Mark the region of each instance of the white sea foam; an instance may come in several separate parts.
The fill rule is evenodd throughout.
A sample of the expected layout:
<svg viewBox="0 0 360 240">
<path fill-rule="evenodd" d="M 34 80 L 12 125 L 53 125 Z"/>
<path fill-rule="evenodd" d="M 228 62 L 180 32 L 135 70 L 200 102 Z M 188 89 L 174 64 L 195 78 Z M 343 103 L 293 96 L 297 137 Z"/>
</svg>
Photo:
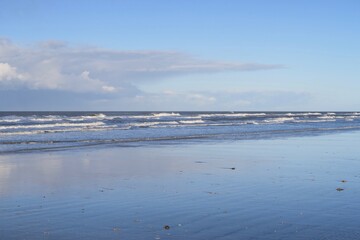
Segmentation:
<svg viewBox="0 0 360 240">
<path fill-rule="evenodd" d="M 182 116 L 178 113 L 173 113 L 174 112 L 170 113 L 153 113 L 153 116 L 156 117 L 167 117 Z"/>
<path fill-rule="evenodd" d="M 0 124 L 1 122 L 6 123 L 12 123 L 19 122 L 22 120 L 20 119 L 0 119 Z"/>
<path fill-rule="evenodd" d="M 106 115 L 102 114 L 97 114 L 93 115 L 75 116 L 64 116 L 56 115 L 38 116 L 34 115 L 30 116 L 8 116 L 1 118 L 0 119 L 0 123 L 3 122 L 7 123 L 18 122 L 47 122 L 62 121 L 66 121 L 66 120 L 70 121 L 74 121 L 95 120 L 99 120 L 106 119 L 108 118 Z M 114 118 L 112 117 L 108 117 L 110 118 Z"/>
<path fill-rule="evenodd" d="M 269 123 L 282 123 L 290 121 L 294 121 L 296 119 L 293 117 L 282 117 L 278 118 L 273 118 L 265 120 L 262 122 Z"/>
<path fill-rule="evenodd" d="M 182 115 L 178 113 L 153 113 L 150 115 L 135 115 L 121 116 L 117 116 L 113 118 L 117 118 L 140 119 L 159 119 L 163 117 L 179 117 Z"/>
<path fill-rule="evenodd" d="M 65 120 L 72 121 L 77 121 L 92 120 L 92 119 L 96 120 L 105 119 L 105 115 L 91 116 L 78 116 L 70 117 L 64 116 L 50 115 L 48 116 L 36 116 L 20 117 L 12 119 L 10 118 L 0 119 L 0 122 L 27 122 L 31 123 L 36 122 L 54 122 L 59 121 L 57 122 L 63 121 L 67 121 Z"/>
<path fill-rule="evenodd" d="M 18 122 L 23 121 L 24 117 L 12 115 L 8 115 L 8 116 L 1 117 L 0 120 L 0 124 L 1 122 L 6 123 L 14 123 Z"/>
<path fill-rule="evenodd" d="M 310 113 L 306 113 L 303 115 L 314 116 L 322 115 L 322 113 L 316 112 L 315 112 L 308 112 Z"/>
<path fill-rule="evenodd" d="M 209 117 L 207 118 L 216 117 L 240 117 L 259 116 L 266 116 L 266 113 L 220 113 L 216 113 L 212 114 L 203 114 L 197 115 L 202 118 L 203 117 Z"/>
<path fill-rule="evenodd" d="M 297 117 L 306 116 L 318 116 L 322 115 L 322 113 L 314 112 L 308 112 L 306 113 L 287 113 L 283 115 L 288 116 L 299 116 Z"/>
<path fill-rule="evenodd" d="M 178 121 L 182 124 L 191 124 L 204 123 L 204 121 L 202 120 L 181 120 L 183 121 Z"/>
<path fill-rule="evenodd" d="M 333 122 L 337 120 L 333 119 L 328 119 L 320 120 L 312 119 L 309 119 L 305 120 L 296 120 L 293 122 L 298 123 L 313 123 L 328 122 Z"/>
<path fill-rule="evenodd" d="M 75 116 L 66 118 L 66 120 L 75 121 L 80 121 L 96 119 L 97 120 L 102 120 L 108 118 L 105 114 L 101 114 L 102 113 L 98 114 L 90 115 L 79 116 Z"/>
<path fill-rule="evenodd" d="M 43 134 L 56 133 L 75 132 L 90 132 L 99 131 L 118 130 L 127 130 L 131 128 L 130 126 L 122 127 L 118 127 L 115 125 L 110 125 L 108 126 L 102 126 L 90 128 L 85 128 L 77 127 L 73 128 L 53 129 L 48 129 L 24 131 L 6 132 L 0 132 L 0 136 L 4 136 L 21 135 L 28 135 Z"/>
<path fill-rule="evenodd" d="M 321 116 L 322 114 L 323 113 L 315 112 L 308 112 L 306 113 L 296 113 L 295 116 Z"/>
<path fill-rule="evenodd" d="M 29 121 L 34 122 L 51 122 L 56 121 L 60 121 L 63 119 L 56 119 L 42 118 L 33 118 L 29 119 Z"/>
<path fill-rule="evenodd" d="M 20 129 L 24 129 L 41 128 L 47 128 L 66 127 L 84 127 L 88 128 L 93 127 L 104 125 L 104 123 L 102 122 L 93 122 L 91 123 L 64 123 L 46 124 L 29 125 L 25 125 L 7 126 L 0 126 L 0 130 Z"/>
<path fill-rule="evenodd" d="M 119 116 L 119 118 L 132 119 L 160 119 L 161 116 L 153 115 L 131 115 L 129 116 Z"/>
<path fill-rule="evenodd" d="M 316 117 L 319 119 L 335 119 L 335 116 L 330 116 L 324 115 L 326 116 L 322 116 Z"/>
<path fill-rule="evenodd" d="M 132 123 L 128 126 L 135 127 L 148 127 L 158 125 L 175 125 L 179 124 L 178 122 L 174 121 L 170 121 L 166 122 L 148 122 L 136 123 Z"/>
<path fill-rule="evenodd" d="M 252 124 L 257 125 L 260 123 L 256 121 L 247 121 L 243 123 L 248 124 Z"/>
<path fill-rule="evenodd" d="M 43 117 L 31 117 L 27 119 L 28 121 L 35 122 L 47 122 L 60 121 L 64 120 L 64 118 L 59 116 L 47 116 Z"/>
<path fill-rule="evenodd" d="M 84 129 L 82 128 L 67 128 L 69 129 L 53 130 L 41 130 L 25 131 L 9 132 L 1 133 L 0 131 L 0 136 L 4 136 L 19 135 L 31 135 L 40 134 L 57 133 L 72 132 L 81 131 Z M 90 129 L 87 131 L 98 131 L 105 130 L 105 129 Z"/>
<path fill-rule="evenodd" d="M 181 119 L 201 119 L 201 116 L 199 115 L 194 115 L 190 116 L 181 116 Z"/>
<path fill-rule="evenodd" d="M 351 116 L 346 116 L 345 119 L 356 119 L 360 118 L 360 116 L 358 115 L 353 115 Z"/>
</svg>

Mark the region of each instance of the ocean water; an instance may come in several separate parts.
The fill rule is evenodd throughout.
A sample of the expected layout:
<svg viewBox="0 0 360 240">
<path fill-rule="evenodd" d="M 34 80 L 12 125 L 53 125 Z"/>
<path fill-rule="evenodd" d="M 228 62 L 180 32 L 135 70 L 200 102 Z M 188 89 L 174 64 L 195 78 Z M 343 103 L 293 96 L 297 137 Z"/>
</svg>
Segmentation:
<svg viewBox="0 0 360 240">
<path fill-rule="evenodd" d="M 64 240 L 83 239 L 165 239 L 224 240 L 240 239 L 281 240 L 324 239 L 333 240 L 360 239 L 360 206 L 358 202 L 360 195 L 360 135 L 358 113 L 164 113 L 63 113 L 3 113 L 1 134 L 3 152 L 31 152 L 23 154 L 0 154 L 0 239 L 60 239 Z M 69 151 L 48 151 L 43 149 L 78 149 Z M 142 147 L 106 147 L 111 146 L 136 146 Z"/>
<path fill-rule="evenodd" d="M 360 112 L 0 112 L 0 153 L 18 152 L 40 150 L 63 149 L 99 145 L 133 146 L 147 144 L 153 144 L 182 143 L 192 141 L 211 141 L 228 140 L 259 139 L 279 137 L 305 136 L 344 131 L 360 130 Z"/>
</svg>

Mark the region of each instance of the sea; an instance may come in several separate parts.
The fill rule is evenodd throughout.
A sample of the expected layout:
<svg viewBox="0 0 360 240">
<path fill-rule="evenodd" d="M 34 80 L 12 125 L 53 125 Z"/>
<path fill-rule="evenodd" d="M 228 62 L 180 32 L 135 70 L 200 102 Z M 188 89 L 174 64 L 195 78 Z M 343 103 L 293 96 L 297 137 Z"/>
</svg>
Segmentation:
<svg viewBox="0 0 360 240">
<path fill-rule="evenodd" d="M 346 131 L 360 130 L 360 112 L 0 112 L 0 154 L 17 153 L 33 151 L 42 151 L 61 150 L 84 147 L 97 146 L 117 146 L 121 147 L 134 146 L 140 146 L 152 144 L 179 144 L 205 141 L 210 142 L 229 140 L 259 139 L 285 137 L 304 136 L 336 133 Z"/>
</svg>

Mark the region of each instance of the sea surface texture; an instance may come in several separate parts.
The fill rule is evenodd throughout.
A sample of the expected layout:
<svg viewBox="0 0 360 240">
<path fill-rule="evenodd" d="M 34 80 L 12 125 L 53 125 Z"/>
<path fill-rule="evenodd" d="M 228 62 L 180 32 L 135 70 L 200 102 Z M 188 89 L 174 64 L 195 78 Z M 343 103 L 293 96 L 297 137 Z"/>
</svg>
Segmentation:
<svg viewBox="0 0 360 240">
<path fill-rule="evenodd" d="M 306 135 L 315 135 L 360 129 L 360 112 L 355 112 L 0 112 L 0 153 L 18 152 L 36 150 L 64 149 L 84 146 L 116 144 L 121 146 L 163 143 L 177 143 L 189 141 L 211 141 L 225 139 L 237 140 L 246 139 L 257 139 Z"/>
</svg>

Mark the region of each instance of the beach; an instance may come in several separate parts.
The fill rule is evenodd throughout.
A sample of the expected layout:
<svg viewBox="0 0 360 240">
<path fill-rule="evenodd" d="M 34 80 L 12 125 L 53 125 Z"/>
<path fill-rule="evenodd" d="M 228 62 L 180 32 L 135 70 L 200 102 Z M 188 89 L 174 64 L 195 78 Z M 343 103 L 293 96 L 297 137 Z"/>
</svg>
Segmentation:
<svg viewBox="0 0 360 240">
<path fill-rule="evenodd" d="M 0 240 L 360 240 L 360 66 L 360 13 L 360 1 L 270 1 L 266 0 L 252 1 L 186 1 L 144 0 L 122 1 L 91 1 L 1 0 L 0 13 Z"/>
<path fill-rule="evenodd" d="M 360 190 L 360 131 L 353 131 L 314 136 L 286 137 L 250 140 L 231 140 L 149 144 L 129 146 L 108 146 L 82 147 L 57 151 L 35 151 L 23 153 L 5 153 L 0 155 L 0 239 L 212 239 L 358 239 L 360 235 L 360 206 L 358 202 Z"/>
</svg>

